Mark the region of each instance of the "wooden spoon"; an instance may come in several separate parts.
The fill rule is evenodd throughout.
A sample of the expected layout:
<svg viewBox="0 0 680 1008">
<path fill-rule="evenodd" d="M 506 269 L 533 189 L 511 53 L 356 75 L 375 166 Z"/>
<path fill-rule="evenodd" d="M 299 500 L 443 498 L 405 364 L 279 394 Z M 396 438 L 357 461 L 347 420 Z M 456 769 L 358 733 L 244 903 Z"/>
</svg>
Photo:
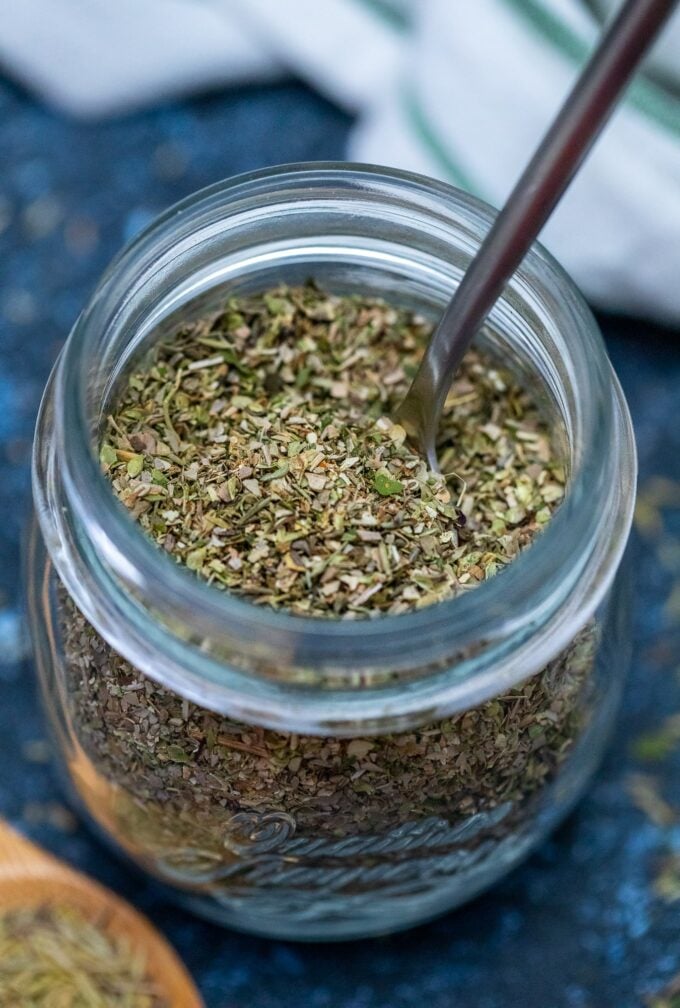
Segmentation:
<svg viewBox="0 0 680 1008">
<path fill-rule="evenodd" d="M 98 923 L 109 934 L 123 937 L 131 944 L 145 951 L 148 975 L 172 1008 L 203 1008 L 203 1002 L 188 973 L 169 944 L 146 919 L 123 900 L 96 882 L 69 867 L 21 836 L 0 819 L 0 911 L 41 906 L 67 906 L 79 910 L 85 917 Z"/>
</svg>

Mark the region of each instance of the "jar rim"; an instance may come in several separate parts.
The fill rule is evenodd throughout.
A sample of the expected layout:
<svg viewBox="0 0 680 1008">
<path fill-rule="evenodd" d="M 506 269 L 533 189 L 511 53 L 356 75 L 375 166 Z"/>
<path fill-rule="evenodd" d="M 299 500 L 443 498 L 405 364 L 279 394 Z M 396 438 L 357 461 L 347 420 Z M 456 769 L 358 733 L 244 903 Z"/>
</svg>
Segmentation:
<svg viewBox="0 0 680 1008">
<path fill-rule="evenodd" d="M 580 462 L 572 474 L 565 500 L 539 537 L 501 573 L 468 593 L 410 612 L 350 620 L 307 617 L 263 607 L 205 584 L 158 549 L 121 507 L 102 472 L 91 444 L 91 417 L 86 399 L 89 372 L 105 312 L 115 321 L 115 304 L 125 297 L 127 285 L 139 282 L 140 263 L 148 267 L 196 217 L 227 219 L 234 208 L 278 193 L 278 199 L 295 200 L 304 191 L 310 199 L 339 193 L 394 200 L 399 192 L 426 212 L 439 214 L 454 226 L 457 219 L 473 219 L 482 230 L 490 226 L 495 210 L 446 183 L 408 172 L 371 165 L 323 162 L 279 166 L 243 174 L 203 189 L 165 211 L 114 259 L 70 335 L 54 379 L 52 402 L 54 427 L 75 435 L 58 474 L 73 512 L 71 520 L 86 540 L 83 552 L 108 592 L 125 591 L 133 598 L 117 597 L 118 613 L 137 620 L 135 594 L 146 593 L 147 611 L 170 613 L 193 626 L 199 637 L 189 640 L 183 631 L 173 643 L 174 657 L 181 666 L 190 648 L 196 659 L 185 694 L 205 700 L 202 684 L 233 697 L 248 679 L 254 699 L 269 691 L 273 708 L 282 703 L 280 683 L 257 682 L 257 671 L 240 672 L 209 655 L 196 639 L 218 643 L 226 625 L 229 639 L 258 640 L 274 651 L 294 645 L 296 662 L 306 668 L 315 663 L 341 671 L 334 685 L 349 692 L 363 686 L 356 669 L 399 651 L 399 641 L 447 640 L 448 649 L 457 638 L 461 655 L 472 640 L 496 641 L 500 649 L 528 634 L 554 604 L 564 605 L 565 586 L 578 579 L 599 550 L 598 595 L 603 595 L 618 564 L 630 526 L 635 470 L 635 455 L 628 413 L 591 312 L 568 276 L 542 245 L 533 246 L 520 270 L 534 284 L 543 276 L 560 295 L 563 326 L 569 327 L 571 366 L 581 384 L 576 390 L 581 407 Z M 39 449 L 47 436 L 45 416 L 38 426 L 34 482 L 38 514 L 55 567 L 85 614 L 113 646 L 125 653 L 121 640 L 111 641 L 111 620 L 89 599 L 59 547 L 45 490 L 47 473 Z M 608 495 L 615 515 L 593 513 L 592 496 L 605 501 L 612 474 L 601 461 L 602 440 L 625 457 L 618 480 L 631 483 L 628 494 Z M 470 681 L 488 670 L 473 667 L 463 659 L 457 678 L 473 692 L 483 687 Z M 550 582 L 553 598 L 546 600 L 546 583 Z"/>
</svg>

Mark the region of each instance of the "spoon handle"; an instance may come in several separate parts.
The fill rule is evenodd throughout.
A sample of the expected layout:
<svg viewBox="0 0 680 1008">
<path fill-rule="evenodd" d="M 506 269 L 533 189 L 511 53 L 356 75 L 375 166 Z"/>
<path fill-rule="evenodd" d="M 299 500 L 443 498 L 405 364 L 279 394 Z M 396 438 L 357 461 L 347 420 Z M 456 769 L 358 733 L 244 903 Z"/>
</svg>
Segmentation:
<svg viewBox="0 0 680 1008">
<path fill-rule="evenodd" d="M 678 0 L 627 0 L 602 37 L 568 97 L 485 238 L 440 321 L 397 417 L 412 439 L 421 445 L 430 463 L 436 462 L 435 439 L 439 420 L 451 380 L 471 342 L 506 283 L 521 262 L 605 124 L 617 100 Z"/>
</svg>

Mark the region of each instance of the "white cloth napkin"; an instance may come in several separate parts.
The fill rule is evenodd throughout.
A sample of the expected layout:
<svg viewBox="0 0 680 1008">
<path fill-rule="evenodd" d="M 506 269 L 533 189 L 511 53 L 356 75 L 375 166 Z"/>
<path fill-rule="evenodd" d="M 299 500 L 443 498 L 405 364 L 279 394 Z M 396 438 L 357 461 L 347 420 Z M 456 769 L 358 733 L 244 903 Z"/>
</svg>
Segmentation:
<svg viewBox="0 0 680 1008">
<path fill-rule="evenodd" d="M 598 34 L 599 24 L 587 0 L 115 0 L 9 0 L 0 27 L 0 63 L 58 107 L 79 116 L 101 116 L 208 86 L 272 79 L 292 71 L 359 118 L 347 153 L 350 158 L 409 168 L 452 181 L 500 206 Z M 649 73 L 639 77 L 541 237 L 592 301 L 609 309 L 647 315 L 677 325 L 680 318 L 680 17 L 676 15 L 653 55 Z M 594 0 L 601 10 L 615 6 L 615 0 Z"/>
</svg>

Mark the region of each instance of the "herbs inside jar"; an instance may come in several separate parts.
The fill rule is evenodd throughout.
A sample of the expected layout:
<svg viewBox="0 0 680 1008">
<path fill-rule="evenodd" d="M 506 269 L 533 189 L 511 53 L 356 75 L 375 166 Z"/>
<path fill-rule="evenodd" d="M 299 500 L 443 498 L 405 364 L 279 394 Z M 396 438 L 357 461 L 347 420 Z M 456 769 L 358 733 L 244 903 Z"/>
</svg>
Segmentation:
<svg viewBox="0 0 680 1008">
<path fill-rule="evenodd" d="M 390 417 L 407 388 L 432 327 L 408 310 L 362 296 L 332 296 L 312 284 L 230 299 L 218 312 L 163 334 L 122 385 L 108 417 L 99 455 L 112 490 L 147 536 L 215 589 L 238 594 L 255 604 L 322 619 L 362 620 L 407 612 L 467 592 L 502 571 L 540 533 L 563 498 L 566 474 L 559 443 L 529 392 L 484 351 L 470 351 L 452 387 L 442 419 L 439 450 L 441 473 L 431 472 Z M 371 885 L 361 870 L 327 876 L 348 852 L 373 873 L 389 864 L 392 880 L 415 870 L 404 852 L 419 846 L 474 852 L 516 830 L 587 724 L 597 631 L 590 623 L 540 673 L 473 710 L 399 734 L 351 738 L 305 736 L 239 723 L 188 701 L 147 678 L 104 642 L 62 591 L 60 601 L 69 691 L 80 749 L 72 772 L 100 818 L 164 877 L 243 895 L 286 885 L 354 892 Z"/>
<path fill-rule="evenodd" d="M 548 520 L 563 496 L 565 473 L 538 410 L 526 392 L 481 353 L 469 353 L 453 385 L 441 424 L 439 475 L 407 443 L 404 429 L 389 419 L 408 387 L 431 327 L 408 311 L 360 297 L 332 297 L 312 285 L 232 300 L 217 314 L 186 326 L 156 345 L 149 359 L 131 375 L 110 416 L 100 458 L 117 496 L 156 543 L 214 586 L 296 614 L 351 618 L 404 612 L 467 591 L 508 564 Z"/>
</svg>

